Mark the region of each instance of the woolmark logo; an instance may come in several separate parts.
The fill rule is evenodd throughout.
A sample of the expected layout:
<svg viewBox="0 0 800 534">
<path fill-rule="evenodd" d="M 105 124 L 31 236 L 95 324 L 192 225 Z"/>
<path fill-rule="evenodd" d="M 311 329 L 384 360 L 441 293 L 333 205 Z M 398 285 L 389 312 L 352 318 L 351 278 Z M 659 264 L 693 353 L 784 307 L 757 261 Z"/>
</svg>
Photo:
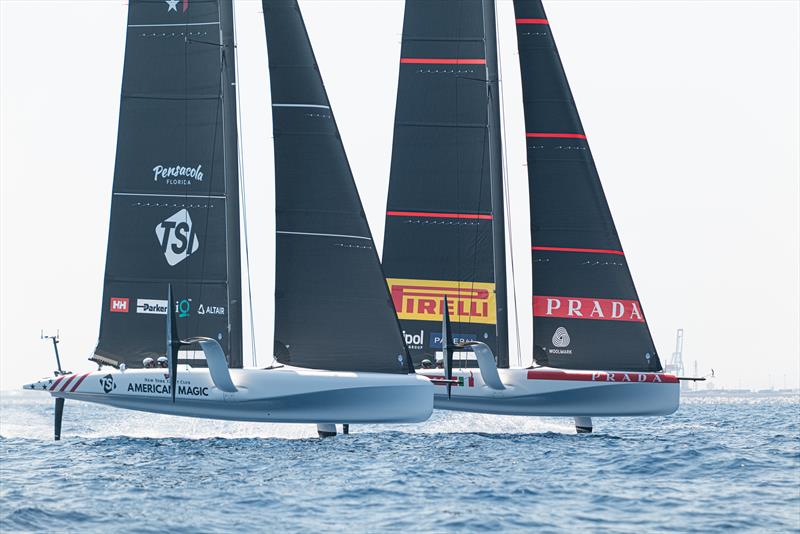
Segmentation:
<svg viewBox="0 0 800 534">
<path fill-rule="evenodd" d="M 174 266 L 181 262 L 199 249 L 199 240 L 193 230 L 191 217 L 186 209 L 182 209 L 155 227 L 155 232 L 162 251 L 169 265 Z"/>
<path fill-rule="evenodd" d="M 555 332 L 552 338 L 552 344 L 556 347 L 563 348 L 569 346 L 570 342 L 570 337 L 565 327 L 558 327 Z"/>
<path fill-rule="evenodd" d="M 158 165 L 153 168 L 154 181 L 158 182 L 160 178 L 165 183 L 169 185 L 180 185 L 184 186 L 191 185 L 195 182 L 202 182 L 204 174 L 201 170 L 202 164 L 195 167 L 179 166 L 181 165 L 171 166 Z"/>
</svg>

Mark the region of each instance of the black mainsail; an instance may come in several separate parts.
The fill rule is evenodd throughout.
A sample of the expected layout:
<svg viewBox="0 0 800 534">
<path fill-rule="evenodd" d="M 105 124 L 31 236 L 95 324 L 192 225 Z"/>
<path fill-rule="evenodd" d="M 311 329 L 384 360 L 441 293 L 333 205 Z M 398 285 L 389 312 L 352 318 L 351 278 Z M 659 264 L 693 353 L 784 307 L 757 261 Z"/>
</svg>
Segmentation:
<svg viewBox="0 0 800 534">
<path fill-rule="evenodd" d="M 637 371 L 661 371 L 661 366 L 620 242 L 544 10 L 540 0 L 514 0 L 524 105 L 530 196 L 533 275 L 534 359 L 540 364 L 569 369 L 607 369 Z"/>
<path fill-rule="evenodd" d="M 217 338 L 232 368 L 242 366 L 238 175 L 232 0 L 129 0 L 127 35 L 114 180 L 99 339 L 93 360 L 112 365 L 141 366 L 142 358 L 164 355 L 163 322 L 170 306 L 176 310 L 179 334 L 183 338 L 199 335 Z M 168 283 L 175 291 L 175 302 L 166 302 Z"/>
<path fill-rule="evenodd" d="M 275 161 L 276 203 L 275 355 L 279 362 L 295 366 L 333 370 L 396 373 L 413 373 L 413 366 L 403 341 L 368 225 L 299 8 L 295 0 L 263 0 L 272 98 Z"/>
<path fill-rule="evenodd" d="M 494 0 L 407 0 L 405 10 L 389 192 L 386 219 L 383 264 L 397 313 L 402 323 L 409 348 L 416 359 L 429 358 L 442 348 L 441 327 L 445 295 L 447 297 L 454 341 L 480 340 L 491 346 L 500 367 L 508 367 L 507 318 L 501 151 Z"/>
<path fill-rule="evenodd" d="M 383 261 L 397 311 L 413 354 L 430 354 L 442 348 L 438 327 L 442 316 L 443 296 L 447 294 L 455 341 L 483 340 L 493 349 L 500 367 L 508 367 L 501 156 L 497 86 L 497 60 L 494 0 L 410 0 L 406 2 Z M 514 0 L 525 113 L 531 216 L 533 290 L 534 360 L 540 364 L 570 369 L 662 370 L 659 361 L 540 0 Z"/>
</svg>

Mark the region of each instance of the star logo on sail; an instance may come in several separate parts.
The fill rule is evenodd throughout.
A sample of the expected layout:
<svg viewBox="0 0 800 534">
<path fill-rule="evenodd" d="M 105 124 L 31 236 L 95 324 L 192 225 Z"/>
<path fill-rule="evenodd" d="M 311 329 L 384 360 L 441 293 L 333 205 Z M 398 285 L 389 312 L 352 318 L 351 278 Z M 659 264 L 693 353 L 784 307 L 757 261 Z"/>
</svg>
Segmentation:
<svg viewBox="0 0 800 534">
<path fill-rule="evenodd" d="M 200 248 L 199 239 L 193 229 L 192 219 L 187 209 L 182 209 L 167 219 L 157 225 L 155 229 L 156 237 L 167 262 L 171 266 L 175 266 L 183 261 Z"/>
<path fill-rule="evenodd" d="M 189 0 L 165 0 L 167 7 L 167 12 L 173 11 L 178 12 L 177 6 L 180 1 L 182 4 L 182 11 L 185 13 L 188 9 Z"/>
</svg>

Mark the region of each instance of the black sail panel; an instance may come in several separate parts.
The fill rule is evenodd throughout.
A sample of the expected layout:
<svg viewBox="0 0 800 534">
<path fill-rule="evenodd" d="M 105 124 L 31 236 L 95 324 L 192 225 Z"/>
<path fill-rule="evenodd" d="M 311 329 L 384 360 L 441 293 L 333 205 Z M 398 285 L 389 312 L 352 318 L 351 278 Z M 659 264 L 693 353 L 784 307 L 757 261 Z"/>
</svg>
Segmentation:
<svg viewBox="0 0 800 534">
<path fill-rule="evenodd" d="M 143 358 L 164 355 L 164 322 L 168 307 L 175 307 L 180 337 L 212 336 L 220 342 L 232 367 L 242 366 L 241 348 L 238 225 L 238 183 L 236 145 L 235 100 L 229 87 L 234 78 L 231 0 L 182 0 L 166 2 L 130 0 L 121 103 L 100 331 L 94 360 L 115 365 L 140 366 Z M 175 302 L 166 302 L 168 283 L 174 287 Z"/>
<path fill-rule="evenodd" d="M 405 347 L 371 235 L 300 11 L 295 0 L 263 0 L 271 85 L 274 132 L 276 197 L 275 357 L 279 362 L 296 366 L 329 370 L 398 373 L 413 372 L 413 365 Z"/>
<path fill-rule="evenodd" d="M 430 358 L 441 349 L 442 306 L 446 295 L 455 341 L 481 340 L 491 346 L 503 367 L 507 360 L 503 333 L 504 329 L 505 297 L 496 289 L 505 287 L 503 265 L 497 273 L 495 251 L 504 259 L 502 239 L 502 210 L 496 211 L 497 201 L 502 207 L 502 197 L 493 189 L 493 180 L 500 183 L 499 117 L 492 91 L 496 90 L 496 49 L 494 43 L 494 5 L 488 0 L 407 0 L 405 10 L 383 257 L 383 265 L 409 349 L 416 360 Z"/>
<path fill-rule="evenodd" d="M 530 195 L 533 274 L 534 358 L 538 363 L 568 369 L 606 369 L 640 371 L 659 371 L 661 367 L 633 282 L 543 6 L 540 0 L 514 0 L 524 104 Z"/>
</svg>

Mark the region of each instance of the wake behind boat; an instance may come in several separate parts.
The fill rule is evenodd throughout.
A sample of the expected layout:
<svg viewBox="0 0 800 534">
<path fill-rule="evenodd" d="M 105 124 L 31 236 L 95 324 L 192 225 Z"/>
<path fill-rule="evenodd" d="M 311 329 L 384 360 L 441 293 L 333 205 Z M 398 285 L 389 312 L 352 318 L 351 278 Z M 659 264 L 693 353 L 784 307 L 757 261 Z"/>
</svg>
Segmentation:
<svg viewBox="0 0 800 534">
<path fill-rule="evenodd" d="M 674 412 L 680 403 L 678 378 L 664 373 L 637 294 L 541 1 L 514 0 L 523 101 L 525 119 L 531 222 L 533 367 L 510 369 L 506 253 L 506 209 L 497 42 L 494 0 L 407 0 L 405 10 L 383 260 L 396 309 L 415 360 L 434 368 L 443 358 L 443 370 L 420 369 L 437 383 L 436 408 L 503 414 L 575 416 L 578 430 L 591 430 L 590 416 L 660 415 Z M 444 314 L 452 318 L 452 343 L 438 328 Z M 451 378 L 445 350 L 454 352 L 456 370 Z"/>
<path fill-rule="evenodd" d="M 240 220 L 235 48 L 232 0 L 176 2 L 129 1 L 127 40 L 99 340 L 92 359 L 102 367 L 101 371 L 71 374 L 58 371 L 56 377 L 29 384 L 24 388 L 50 392 L 56 399 L 56 435 L 59 439 L 64 398 L 150 412 L 231 420 L 321 423 L 320 433 L 330 434 L 332 424 L 425 421 L 432 411 L 432 387 L 428 380 L 416 375 L 391 303 L 384 276 L 296 0 L 263 0 L 272 97 L 277 222 L 274 357 L 278 364 L 265 369 L 243 369 L 241 261 Z"/>
</svg>

